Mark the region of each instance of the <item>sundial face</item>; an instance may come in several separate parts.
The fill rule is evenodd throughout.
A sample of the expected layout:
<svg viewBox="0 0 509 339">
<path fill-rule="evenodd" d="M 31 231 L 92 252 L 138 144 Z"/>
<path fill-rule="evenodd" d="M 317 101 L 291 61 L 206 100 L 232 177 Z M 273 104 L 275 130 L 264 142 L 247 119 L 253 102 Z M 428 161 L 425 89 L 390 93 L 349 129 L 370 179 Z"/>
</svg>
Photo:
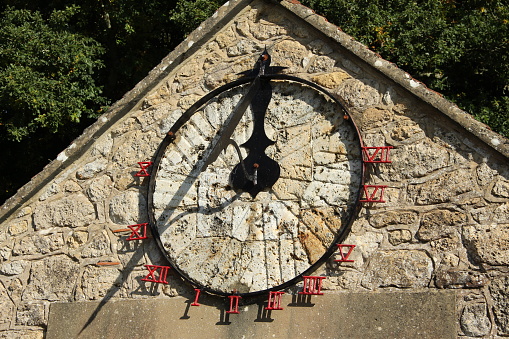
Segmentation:
<svg viewBox="0 0 509 339">
<path fill-rule="evenodd" d="M 363 175 L 360 141 L 356 128 L 337 102 L 326 95 L 302 83 L 263 78 L 261 88 L 267 90 L 266 83 L 270 83 L 270 95 L 261 109 L 254 101 L 266 100 L 255 95 L 243 112 L 237 114 L 241 119 L 232 126 L 232 117 L 252 87 L 252 82 L 228 88 L 214 96 L 177 126 L 159 149 L 152 174 L 149 197 L 151 222 L 160 246 L 174 269 L 198 288 L 217 294 L 253 294 L 287 286 L 304 274 L 308 274 L 331 255 L 337 242 L 345 237 L 354 214 Z M 256 154 L 256 159 L 250 161 L 249 155 Z M 264 144 L 261 151 L 252 149 Z"/>
</svg>

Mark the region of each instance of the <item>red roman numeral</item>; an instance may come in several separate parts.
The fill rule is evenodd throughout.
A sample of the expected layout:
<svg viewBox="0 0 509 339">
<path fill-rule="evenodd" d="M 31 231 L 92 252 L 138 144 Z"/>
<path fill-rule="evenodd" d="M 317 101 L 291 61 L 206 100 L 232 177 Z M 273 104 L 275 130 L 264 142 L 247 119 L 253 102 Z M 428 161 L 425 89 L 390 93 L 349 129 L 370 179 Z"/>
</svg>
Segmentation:
<svg viewBox="0 0 509 339">
<path fill-rule="evenodd" d="M 390 149 L 394 148 L 392 146 L 385 146 L 381 147 L 362 147 L 363 155 L 363 159 L 365 163 L 391 163 L 390 156 Z"/>
<path fill-rule="evenodd" d="M 201 291 L 200 289 L 195 289 L 195 298 L 193 303 L 191 303 L 191 306 L 200 306 L 199 302 L 198 304 L 198 299 L 200 295 Z"/>
<path fill-rule="evenodd" d="M 304 282 L 303 291 L 299 292 L 299 294 L 310 295 L 324 295 L 321 291 L 322 284 L 322 280 L 326 278 L 327 277 L 315 276 L 303 276 L 304 280 Z"/>
<path fill-rule="evenodd" d="M 354 260 L 348 259 L 353 250 L 356 246 L 356 245 L 337 244 L 341 258 L 342 259 L 334 260 L 336 262 L 354 262 Z M 343 250 L 343 248 L 348 248 L 348 251 L 345 253 Z"/>
<path fill-rule="evenodd" d="M 154 163 L 150 161 L 146 161 L 148 162 L 138 162 L 138 163 L 140 167 L 142 169 L 133 176 L 140 177 L 149 177 L 150 175 L 147 170 L 147 168 L 151 166 Z"/>
<path fill-rule="evenodd" d="M 363 186 L 364 194 L 364 199 L 358 200 L 361 202 L 377 202 L 384 203 L 383 196 L 384 192 L 387 187 L 386 185 L 365 185 Z"/>
<path fill-rule="evenodd" d="M 231 314 L 239 314 L 238 308 L 239 302 L 239 300 L 242 298 L 238 295 L 230 295 L 228 296 L 230 303 L 230 307 L 228 311 L 226 311 L 226 313 Z"/>
<path fill-rule="evenodd" d="M 283 310 L 283 306 L 282 308 L 281 303 L 282 295 L 286 292 L 274 291 L 270 291 L 269 294 L 267 307 L 265 307 L 265 310 Z"/>
<path fill-rule="evenodd" d="M 148 238 L 147 233 L 147 227 L 148 223 L 143 223 L 141 224 L 131 225 L 127 227 L 132 231 L 130 235 L 126 240 L 126 241 L 147 239 Z"/>
<path fill-rule="evenodd" d="M 166 280 L 168 272 L 170 268 L 169 266 L 149 265 L 145 265 L 145 266 L 149 271 L 149 272 L 145 278 L 141 279 L 143 281 L 158 283 L 169 284 Z"/>
</svg>

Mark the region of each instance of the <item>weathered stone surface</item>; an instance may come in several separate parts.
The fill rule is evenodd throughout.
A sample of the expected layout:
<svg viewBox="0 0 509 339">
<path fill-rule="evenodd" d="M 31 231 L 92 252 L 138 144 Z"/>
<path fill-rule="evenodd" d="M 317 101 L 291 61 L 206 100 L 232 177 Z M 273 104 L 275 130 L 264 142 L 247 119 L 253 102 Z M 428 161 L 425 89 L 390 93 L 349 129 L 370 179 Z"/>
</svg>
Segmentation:
<svg viewBox="0 0 509 339">
<path fill-rule="evenodd" d="M 288 67 L 283 73 L 302 77 L 328 89 L 342 101 L 343 98 L 362 134 L 365 146 L 393 145 L 392 163 L 367 166 L 366 184 L 388 184 L 386 204 L 364 204 L 345 242 L 357 245 L 351 256 L 352 263 L 332 264 L 332 259 L 312 274 L 327 276 L 322 289 L 327 289 L 327 298 L 312 298 L 316 305 L 312 312 L 329 315 L 346 305 L 341 324 L 310 315 L 309 309 L 294 307 L 278 314 L 274 323 L 254 323 L 256 305 L 243 307 L 239 324 L 254 324 L 254 332 L 242 332 L 244 327 L 212 326 L 212 331 L 222 331 L 221 336 L 239 337 L 246 333 L 257 333 L 262 327 L 269 324 L 277 337 L 291 336 L 337 337 L 339 332 L 349 338 L 359 334 L 359 327 L 364 338 L 430 338 L 469 336 L 508 335 L 508 280 L 495 281 L 490 285 L 490 278 L 506 274 L 509 261 L 509 174 L 504 162 L 469 132 L 478 127 L 468 120 L 468 125 L 453 125 L 448 118 L 443 119 L 442 112 L 451 117 L 459 113 L 449 103 L 440 103 L 430 91 L 410 96 L 406 88 L 422 85 L 409 77 L 400 84 L 394 66 L 381 59 L 351 58 L 350 47 L 361 48 L 360 54 L 370 53 L 350 41 L 338 48 L 334 40 L 312 32 L 309 25 L 283 14 L 275 3 L 254 1 L 236 18 L 220 22 L 219 33 L 197 40 L 191 35 L 182 46 L 205 41 L 205 44 L 175 59 L 182 49 L 168 58 L 151 76 L 158 84 L 149 79 L 99 119 L 99 124 L 67 150 L 78 147 L 77 153 L 62 152 L 57 168 L 39 193 L 36 193 L 0 227 L 0 338 L 42 336 L 42 331 L 19 330 L 21 326 L 44 326 L 44 308 L 53 300 L 99 300 L 108 294 L 117 298 L 136 297 L 157 304 L 179 295 L 191 299 L 194 291 L 170 273 L 170 285 L 156 287 L 139 282 L 146 271 L 142 265 L 165 262 L 153 238 L 142 242 L 125 242 L 129 232 L 110 232 L 128 225 L 147 221 L 145 199 L 149 178 L 138 178 L 133 176 L 139 169 L 137 162 L 149 160 L 169 129 L 188 107 L 210 90 L 239 77 L 239 73 L 250 69 L 266 43 L 275 65 Z M 345 204 L 336 197 L 350 195 L 350 174 L 360 173 L 361 166 L 354 166 L 344 158 L 352 144 L 341 145 L 332 136 L 339 127 L 339 135 L 348 135 L 340 127 L 345 124 L 341 111 L 328 109 L 307 93 L 306 86 L 281 91 L 282 81 L 273 81 L 274 93 L 265 122 L 266 133 L 275 143 L 266 153 L 280 163 L 282 175 L 270 192 L 261 192 L 258 197 L 264 205 L 243 207 L 253 200 L 232 199 L 221 204 L 231 191 L 218 186 L 203 193 L 204 181 L 195 186 L 201 191 L 185 195 L 183 205 L 190 206 L 199 202 L 227 210 L 229 206 L 237 205 L 228 212 L 208 218 L 203 210 L 191 217 L 185 210 L 161 212 L 162 223 L 179 220 L 179 227 L 170 228 L 163 238 L 166 247 L 184 253 L 180 258 L 198 275 L 207 270 L 207 281 L 224 284 L 226 293 L 250 285 L 260 289 L 283 276 L 283 282 L 309 266 L 307 260 L 313 261 L 323 255 L 325 244 L 340 226 Z M 182 174 L 186 175 L 198 159 L 199 150 L 233 110 L 237 99 L 225 104 L 209 115 L 195 114 L 190 120 L 187 140 L 166 160 L 170 169 L 184 163 Z M 225 305 L 184 310 L 186 303 L 179 299 L 169 312 L 188 313 L 192 319 L 170 327 L 170 331 L 190 330 L 181 337 L 195 333 L 197 327 L 208 323 L 195 312 L 216 312 L 207 318 L 214 325 Z M 110 337 L 119 333 L 134 336 L 126 327 L 134 325 L 146 336 L 150 321 L 116 322 L 118 314 L 105 317 L 109 326 L 97 336 Z M 180 185 L 180 177 L 170 171 L 165 178 L 168 189 L 153 202 L 163 211 Z M 249 107 L 233 137 L 239 144 L 248 139 L 253 121 Z M 351 297 L 353 291 L 379 289 L 366 294 L 366 300 L 349 298 L 346 303 L 335 303 L 332 308 L 317 309 L 335 298 Z M 413 288 L 425 291 L 421 297 L 411 298 L 413 308 L 422 318 L 416 318 L 400 306 Z M 227 179 L 233 164 L 225 162 L 239 158 L 230 146 L 218 160 L 228 164 L 220 177 Z M 430 295 L 435 288 L 453 290 L 448 296 L 449 307 Z M 243 250 L 238 246 L 239 241 L 265 238 L 264 242 Z M 238 286 L 228 286 L 228 277 L 245 268 Z M 320 28 L 328 26 L 309 11 L 304 15 Z M 468 299 L 458 298 L 455 311 L 451 295 L 470 290 Z M 137 307 L 121 315 L 129 320 L 140 319 Z M 121 265 L 112 267 L 92 266 L 98 261 L 120 261 Z M 380 286 L 395 292 L 395 298 L 380 298 Z M 496 320 L 490 327 L 488 313 L 493 299 Z M 309 333 L 295 319 L 310 317 Z M 90 326 L 92 329 L 113 300 L 109 300 Z M 76 311 L 66 314 L 72 327 L 76 324 Z M 416 330 L 407 335 L 397 331 L 402 327 Z M 230 267 L 225 274 L 217 274 L 217 268 Z M 296 1 L 282 1 L 285 6 L 297 6 Z M 177 313 L 161 312 L 167 320 Z M 324 323 L 338 325 L 329 332 Z M 29 184 L 35 187 L 41 183 L 40 177 Z M 253 318 L 244 322 L 248 309 Z M 295 294 L 303 284 L 290 288 Z M 334 36 L 344 35 L 332 27 Z M 334 208 L 324 209 L 326 203 L 334 204 Z M 239 2 L 232 0 L 228 6 L 237 6 Z M 201 242 L 206 235 L 210 244 Z M 423 301 L 433 300 L 433 307 Z M 440 326 L 447 322 L 446 332 Z M 267 336 L 267 327 L 260 336 Z"/>
<path fill-rule="evenodd" d="M 493 224 L 488 226 L 471 226 L 465 227 L 463 232 L 464 242 L 471 254 L 473 258 L 479 262 L 483 262 L 492 265 L 509 265 L 509 225 L 499 224 Z"/>
<path fill-rule="evenodd" d="M 393 119 L 393 113 L 389 110 L 375 107 L 371 107 L 367 109 L 362 113 L 361 128 L 364 130 L 368 130 L 373 128 L 380 127 L 386 124 Z M 380 145 L 375 145 L 378 146 Z"/>
<path fill-rule="evenodd" d="M 448 237 L 457 232 L 457 229 L 450 226 L 460 225 L 466 222 L 467 218 L 464 213 L 447 210 L 436 210 L 431 212 L 424 214 L 422 218 L 420 227 L 417 233 L 417 236 L 420 240 L 425 241 L 436 240 L 441 238 Z"/>
<path fill-rule="evenodd" d="M 389 242 L 393 245 L 396 246 L 401 244 L 404 243 L 410 242 L 412 239 L 412 234 L 409 230 L 403 229 L 397 229 L 399 230 L 395 230 L 389 231 L 388 238 Z"/>
<path fill-rule="evenodd" d="M 0 316 L 0 327 L 3 327 L 10 324 L 11 321 L 13 316 L 14 304 L 9 296 L 7 291 L 2 283 L 0 281 L 0 314 L 3 316 Z"/>
<path fill-rule="evenodd" d="M 105 175 L 93 180 L 87 190 L 87 194 L 91 201 L 96 202 L 104 199 L 108 197 L 111 192 L 113 184 L 112 179 L 108 176 Z"/>
<path fill-rule="evenodd" d="M 494 222 L 503 223 L 509 223 L 509 202 L 502 204 L 496 208 L 493 212 L 493 220 Z"/>
<path fill-rule="evenodd" d="M 79 180 L 89 179 L 93 177 L 98 173 L 102 171 L 106 168 L 107 164 L 107 159 L 102 158 L 95 160 L 92 162 L 87 163 L 82 169 L 77 171 L 76 176 Z"/>
<path fill-rule="evenodd" d="M 21 274 L 24 271 L 28 264 L 28 262 L 21 260 L 19 261 L 14 261 L 3 263 L 0 267 L 0 273 L 8 276 Z"/>
<path fill-rule="evenodd" d="M 43 339 L 44 337 L 44 330 L 40 329 L 42 330 L 15 330 L 1 331 L 0 334 L 0 339 Z"/>
<path fill-rule="evenodd" d="M 79 264 L 68 257 L 63 255 L 49 257 L 35 262 L 32 265 L 29 282 L 23 295 L 23 300 L 28 300 L 71 301 L 74 285 L 78 277 L 79 269 Z"/>
<path fill-rule="evenodd" d="M 489 334 L 491 327 L 491 323 L 487 313 L 486 304 L 483 303 L 479 304 L 473 304 L 465 306 L 462 313 L 460 322 L 462 331 L 468 336 L 477 337 L 481 337 Z"/>
<path fill-rule="evenodd" d="M 88 232 L 82 231 L 75 231 L 71 232 L 66 240 L 66 243 L 69 248 L 74 249 L 78 248 L 79 247 L 85 243 L 88 239 Z"/>
<path fill-rule="evenodd" d="M 495 183 L 495 184 L 492 191 L 493 195 L 504 198 L 509 198 L 509 182 L 507 181 L 500 180 Z"/>
<path fill-rule="evenodd" d="M 34 215 L 34 224 L 37 230 L 45 229 L 56 226 L 61 227 L 74 227 L 85 226 L 91 223 L 95 218 L 95 210 L 91 202 L 81 193 L 76 193 L 45 204 L 40 204 L 35 208 Z"/>
<path fill-rule="evenodd" d="M 60 187 L 58 183 L 54 182 L 48 187 L 40 197 L 39 199 L 40 201 L 44 201 L 50 197 L 60 192 Z"/>
<path fill-rule="evenodd" d="M 458 269 L 450 269 L 448 270 L 441 270 L 436 273 L 435 281 L 437 288 L 476 288 L 484 286 L 489 283 L 489 279 L 485 276 L 477 272 L 457 270 Z"/>
<path fill-rule="evenodd" d="M 229 322 L 220 320 L 219 324 L 231 324 L 230 326 L 218 325 L 219 311 L 225 309 L 224 299 L 214 299 L 202 294 L 199 299 L 203 306 L 192 308 L 186 315 L 189 319 L 181 320 L 187 300 L 183 298 L 151 298 L 132 300 L 111 300 L 103 305 L 99 302 L 55 303 L 50 310 L 48 330 L 48 338 L 55 339 L 75 338 L 81 330 L 81 336 L 88 338 L 104 337 L 114 339 L 125 337 L 139 337 L 158 338 L 162 337 L 181 338 L 196 337 L 197 333 L 206 338 L 240 338 L 249 336 L 255 338 L 359 338 L 382 339 L 392 338 L 449 339 L 457 338 L 454 295 L 446 290 L 441 293 L 426 292 L 416 293 L 328 293 L 323 297 L 311 299 L 313 307 L 287 307 L 294 303 L 289 295 L 282 296 L 284 311 L 274 312 L 269 316 L 261 315 L 259 310 L 265 305 L 244 305 L 239 307 L 240 314 L 229 317 Z M 177 310 L 174 317 L 169 315 L 169 310 Z M 95 320 L 85 327 L 87 322 L 91 317 Z M 100 312 L 94 316 L 100 306 Z M 140 318 L 144 321 L 133 321 Z"/>
<path fill-rule="evenodd" d="M 489 184 L 494 178 L 497 173 L 496 171 L 492 169 L 485 163 L 481 163 L 477 168 L 476 171 L 477 177 L 479 184 L 479 185 L 484 186 Z"/>
<path fill-rule="evenodd" d="M 509 335 L 509 276 L 499 276 L 493 278 L 489 288 L 494 303 L 494 307 L 495 321 L 498 326 L 498 335 Z"/>
<path fill-rule="evenodd" d="M 122 273 L 118 268 L 112 267 L 103 267 L 87 266 L 83 274 L 79 288 L 76 293 L 76 300 L 96 300 L 105 296 L 109 293 L 117 292 L 122 281 Z"/>
<path fill-rule="evenodd" d="M 338 91 L 339 94 L 348 104 L 356 109 L 364 109 L 370 106 L 378 104 L 381 100 L 381 96 L 377 89 L 373 87 L 372 82 L 368 80 L 348 79 L 341 83 L 341 85 Z"/>
<path fill-rule="evenodd" d="M 144 196 L 135 191 L 128 191 L 112 198 L 110 202 L 110 209 L 109 207 L 110 218 L 114 223 L 128 225 L 144 222 L 149 218 L 146 214 L 146 200 Z"/>
<path fill-rule="evenodd" d="M 46 324 L 45 311 L 45 307 L 44 303 L 40 302 L 23 302 L 18 306 L 16 314 L 16 325 L 29 326 L 42 326 Z"/>
<path fill-rule="evenodd" d="M 428 138 L 415 142 L 399 146 L 391 151 L 392 162 L 382 174 L 381 178 L 385 180 L 398 181 L 410 178 L 420 178 L 430 174 L 442 168 L 448 167 L 451 163 L 451 152 L 444 148 L 437 148 Z M 418 125 L 412 125 L 415 129 Z"/>
<path fill-rule="evenodd" d="M 409 197 L 420 205 L 433 204 L 447 202 L 463 193 L 472 191 L 474 187 L 464 184 L 472 182 L 472 176 L 469 171 L 461 170 L 456 170 L 445 174 L 435 179 L 426 182 L 422 184 L 411 185 L 408 190 Z"/>
<path fill-rule="evenodd" d="M 384 250 L 377 252 L 370 258 L 366 273 L 362 280 L 362 286 L 372 289 L 380 287 L 386 287 L 393 286 L 402 288 L 419 287 L 428 287 L 433 270 L 433 264 L 431 259 L 424 251 L 414 250 L 398 250 L 390 251 Z"/>
<path fill-rule="evenodd" d="M 369 219 L 371 225 L 376 228 L 381 228 L 390 225 L 398 225 L 396 224 L 408 225 L 413 223 L 417 221 L 418 214 L 416 212 L 408 211 L 387 211 L 389 212 L 384 212 L 372 215 Z"/>
<path fill-rule="evenodd" d="M 132 167 L 133 168 L 137 167 L 137 162 L 142 161 L 147 161 L 155 151 L 160 141 L 155 132 L 131 131 L 133 132 L 128 132 L 121 136 L 115 139 L 115 143 L 113 149 L 113 161 L 115 165 L 123 169 Z"/>
<path fill-rule="evenodd" d="M 67 180 L 63 185 L 63 189 L 65 192 L 69 192 L 74 193 L 79 192 L 83 189 L 82 188 L 76 181 L 72 180 Z"/>
<path fill-rule="evenodd" d="M 92 236 L 88 244 L 82 249 L 81 256 L 84 258 L 91 258 L 100 257 L 105 255 L 110 254 L 111 250 L 110 249 L 110 242 L 108 237 L 104 231 L 102 232 L 98 232 Z M 82 239 L 76 239 L 77 243 Z"/>
<path fill-rule="evenodd" d="M 345 79 L 349 78 L 348 74 L 344 72 L 333 72 L 331 73 L 321 74 L 313 77 L 313 81 L 322 86 L 330 89 L 338 87 Z"/>
<path fill-rule="evenodd" d="M 9 226 L 9 233 L 14 236 L 25 232 L 28 230 L 28 221 L 23 219 L 19 220 L 20 219 L 15 219 Z"/>
<path fill-rule="evenodd" d="M 61 249 L 64 245 L 63 237 L 62 233 L 55 233 L 46 235 L 38 234 L 27 237 L 22 238 L 15 246 L 13 250 L 14 255 L 46 254 Z"/>
</svg>

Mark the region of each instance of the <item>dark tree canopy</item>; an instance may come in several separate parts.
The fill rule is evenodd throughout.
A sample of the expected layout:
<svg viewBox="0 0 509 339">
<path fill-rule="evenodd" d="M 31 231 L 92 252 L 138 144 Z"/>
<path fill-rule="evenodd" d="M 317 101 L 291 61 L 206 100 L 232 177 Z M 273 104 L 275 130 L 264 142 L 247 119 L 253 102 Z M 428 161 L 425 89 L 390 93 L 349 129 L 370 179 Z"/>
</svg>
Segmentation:
<svg viewBox="0 0 509 339">
<path fill-rule="evenodd" d="M 1 202 L 9 197 L 61 151 L 104 110 L 104 106 L 117 100 L 137 83 L 193 30 L 227 0 L 4 0 L 0 7 L 0 148 L 2 153 L 0 195 Z M 499 133 L 509 137 L 509 6 L 506 0 L 300 0 L 305 4 L 381 55 L 454 102 Z"/>
</svg>

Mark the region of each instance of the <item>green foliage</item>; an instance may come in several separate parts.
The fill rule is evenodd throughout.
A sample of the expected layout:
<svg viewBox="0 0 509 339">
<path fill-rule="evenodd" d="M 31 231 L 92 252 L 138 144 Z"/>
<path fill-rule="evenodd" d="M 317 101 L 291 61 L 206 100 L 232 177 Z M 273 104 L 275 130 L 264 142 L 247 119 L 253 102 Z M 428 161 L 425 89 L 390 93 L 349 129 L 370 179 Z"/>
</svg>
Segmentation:
<svg viewBox="0 0 509 339">
<path fill-rule="evenodd" d="M 434 90 L 438 91 L 499 133 L 509 137 L 509 6 L 505 0 L 494 0 L 490 1 L 468 0 L 461 1 L 447 0 L 302 0 L 303 4 L 311 7 L 358 40 L 408 72 Z"/>
<path fill-rule="evenodd" d="M 0 103 L 2 108 L 0 112 L 0 128 L 3 137 L 12 140 L 22 140 L 42 127 L 54 133 L 71 124 L 79 122 L 82 116 L 97 116 L 100 106 L 105 100 L 101 95 L 101 89 L 95 82 L 93 75 L 103 65 L 99 57 L 104 51 L 95 40 L 68 31 L 68 22 L 77 11 L 78 7 L 71 7 L 63 11 L 54 11 L 46 21 L 39 12 L 7 8 L 0 20 Z"/>
<path fill-rule="evenodd" d="M 216 11 L 218 7 L 226 2 L 226 0 L 178 0 L 176 8 L 171 11 L 171 19 L 175 24 L 181 28 L 182 32 L 186 35 L 193 31 L 196 28 L 205 20 L 211 16 Z"/>
</svg>

